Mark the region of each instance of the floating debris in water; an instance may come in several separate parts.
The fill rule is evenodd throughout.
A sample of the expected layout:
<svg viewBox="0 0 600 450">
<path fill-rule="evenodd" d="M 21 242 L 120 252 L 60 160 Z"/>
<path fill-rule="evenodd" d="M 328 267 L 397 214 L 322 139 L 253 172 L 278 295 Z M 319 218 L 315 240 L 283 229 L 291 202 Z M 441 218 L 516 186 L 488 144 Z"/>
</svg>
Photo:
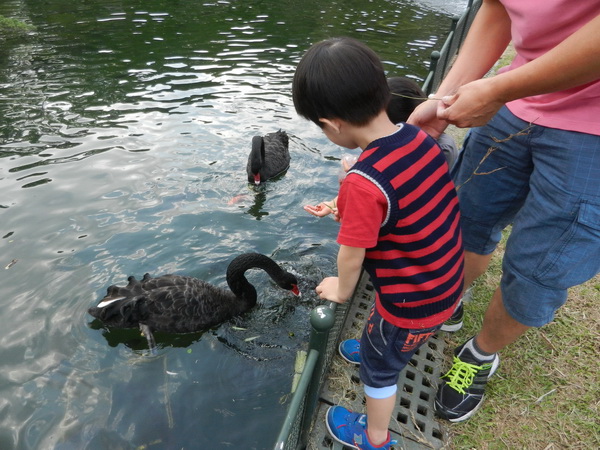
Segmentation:
<svg viewBox="0 0 600 450">
<path fill-rule="evenodd" d="M 16 259 L 14 259 L 10 261 L 10 263 L 5 266 L 5 270 L 9 269 L 17 263 L 19 261 Z"/>
</svg>

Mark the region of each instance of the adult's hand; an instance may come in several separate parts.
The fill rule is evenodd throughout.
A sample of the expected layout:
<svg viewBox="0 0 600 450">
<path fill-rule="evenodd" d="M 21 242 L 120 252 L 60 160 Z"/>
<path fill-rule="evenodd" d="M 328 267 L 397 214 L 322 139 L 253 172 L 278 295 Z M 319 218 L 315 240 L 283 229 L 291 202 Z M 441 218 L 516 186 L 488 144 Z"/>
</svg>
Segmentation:
<svg viewBox="0 0 600 450">
<path fill-rule="evenodd" d="M 473 81 L 460 87 L 454 95 L 444 96 L 440 102 L 443 106 L 437 109 L 437 118 L 461 128 L 482 126 L 486 124 L 498 111 L 506 102 L 500 99 L 494 88 L 495 81 L 494 78 L 487 78 Z"/>
</svg>

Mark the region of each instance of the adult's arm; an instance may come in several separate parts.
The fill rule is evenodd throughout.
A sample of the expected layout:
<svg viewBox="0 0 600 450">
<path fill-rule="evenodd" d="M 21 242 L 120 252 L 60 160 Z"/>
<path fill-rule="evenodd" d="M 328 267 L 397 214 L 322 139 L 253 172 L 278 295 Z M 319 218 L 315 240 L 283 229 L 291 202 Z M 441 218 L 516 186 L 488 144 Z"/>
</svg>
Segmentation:
<svg viewBox="0 0 600 450">
<path fill-rule="evenodd" d="M 499 0 L 484 0 L 478 12 L 475 17 L 455 62 L 433 97 L 437 99 L 455 94 L 460 87 L 474 80 L 478 80 L 487 73 L 500 57 L 510 42 L 510 19 L 504 7 Z M 443 111 L 447 105 L 437 100 L 428 100 L 418 106 L 407 121 L 422 128 L 436 139 L 448 127 L 448 122 L 438 117 L 438 113 Z"/>
<path fill-rule="evenodd" d="M 600 78 L 600 14 L 548 52 L 520 67 L 492 77 L 471 82 L 459 88 L 455 95 L 444 97 L 442 103 L 446 106 L 439 111 L 438 117 L 460 127 L 470 127 L 484 125 L 506 103 L 516 99 L 563 90 L 582 85 Z"/>
</svg>

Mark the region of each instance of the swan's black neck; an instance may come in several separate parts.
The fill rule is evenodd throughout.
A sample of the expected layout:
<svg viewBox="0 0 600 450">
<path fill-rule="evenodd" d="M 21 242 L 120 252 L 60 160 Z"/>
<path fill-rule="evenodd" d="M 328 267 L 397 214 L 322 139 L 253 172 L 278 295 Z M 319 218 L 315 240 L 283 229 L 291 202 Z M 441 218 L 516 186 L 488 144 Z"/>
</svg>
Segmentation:
<svg viewBox="0 0 600 450">
<path fill-rule="evenodd" d="M 257 296 L 255 288 L 249 283 L 244 274 L 249 269 L 256 268 L 264 270 L 275 281 L 281 280 L 286 272 L 277 265 L 273 260 L 266 256 L 258 253 L 246 253 L 235 258 L 228 266 L 226 277 L 227 282 L 232 292 L 238 297 L 244 299 L 253 306 L 256 304 Z"/>
<path fill-rule="evenodd" d="M 265 152 L 264 141 L 263 137 L 259 136 L 254 136 L 252 141 L 251 162 L 251 169 L 253 173 L 258 173 L 262 167 L 265 156 Z"/>
</svg>

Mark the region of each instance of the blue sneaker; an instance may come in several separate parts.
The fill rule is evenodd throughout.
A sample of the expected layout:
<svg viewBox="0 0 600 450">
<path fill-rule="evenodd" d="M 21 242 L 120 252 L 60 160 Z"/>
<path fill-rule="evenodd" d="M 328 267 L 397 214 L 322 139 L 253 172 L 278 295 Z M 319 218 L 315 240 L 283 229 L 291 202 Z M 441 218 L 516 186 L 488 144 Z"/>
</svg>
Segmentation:
<svg viewBox="0 0 600 450">
<path fill-rule="evenodd" d="M 388 431 L 388 440 L 378 446 L 374 446 L 368 439 L 366 428 L 366 415 L 353 412 L 341 406 L 333 406 L 328 409 L 326 417 L 326 425 L 331 436 L 337 441 L 348 447 L 359 450 L 369 450 L 373 449 L 386 450 L 391 450 L 391 445 L 396 443 L 396 441 L 392 441 Z"/>
<path fill-rule="evenodd" d="M 360 364 L 360 340 L 356 339 L 349 339 L 342 341 L 339 345 L 339 353 L 344 359 L 350 363 L 358 365 Z"/>
</svg>

